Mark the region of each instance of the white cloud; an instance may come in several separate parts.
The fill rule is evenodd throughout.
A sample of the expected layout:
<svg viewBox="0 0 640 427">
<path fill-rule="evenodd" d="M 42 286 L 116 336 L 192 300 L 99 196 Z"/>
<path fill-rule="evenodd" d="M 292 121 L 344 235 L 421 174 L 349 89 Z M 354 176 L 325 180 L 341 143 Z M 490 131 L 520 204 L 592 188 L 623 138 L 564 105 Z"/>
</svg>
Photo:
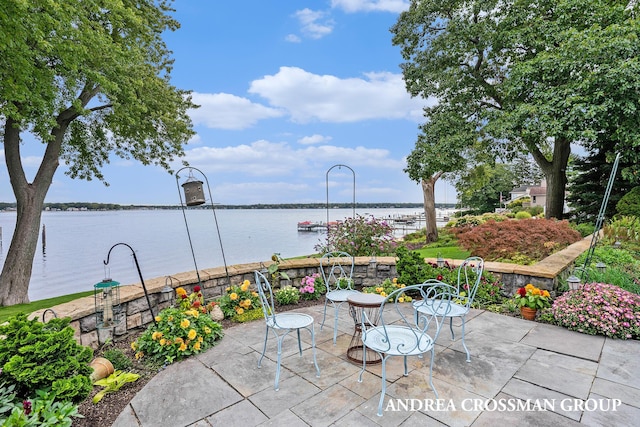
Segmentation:
<svg viewBox="0 0 640 427">
<path fill-rule="evenodd" d="M 333 138 L 329 136 L 318 135 L 320 134 L 313 134 L 315 135 L 307 136 L 303 137 L 298 140 L 299 143 L 303 145 L 311 145 L 329 141 Z"/>
<path fill-rule="evenodd" d="M 409 9 L 409 1 L 405 0 L 331 0 L 331 7 L 341 9 L 348 13 L 376 11 L 398 13 Z"/>
<path fill-rule="evenodd" d="M 296 11 L 294 15 L 300 23 L 301 27 L 301 32 L 306 36 L 313 39 L 318 39 L 324 37 L 332 32 L 335 24 L 333 20 L 327 17 L 327 12 L 316 11 L 306 8 L 302 10 Z"/>
<path fill-rule="evenodd" d="M 285 37 L 285 41 L 293 43 L 299 43 L 302 41 L 300 37 L 298 35 L 292 34 L 290 34 Z"/>
<path fill-rule="evenodd" d="M 248 128 L 255 125 L 259 120 L 275 118 L 283 116 L 285 112 L 279 110 L 255 103 L 246 98 L 224 93 L 210 94 L 193 92 L 193 102 L 201 107 L 197 109 L 190 110 L 189 114 L 195 125 L 203 125 L 210 128 L 240 130 Z"/>
<path fill-rule="evenodd" d="M 418 122 L 423 120 L 422 108 L 427 104 L 420 98 L 411 98 L 407 92 L 401 75 L 388 72 L 368 73 L 362 78 L 351 78 L 343 79 L 330 75 L 317 75 L 296 67 L 281 67 L 277 74 L 264 77 L 251 83 L 249 92 L 266 98 L 274 108 L 286 110 L 290 115 L 292 120 L 299 123 L 314 121 L 341 123 L 375 119 L 408 119 Z"/>
</svg>

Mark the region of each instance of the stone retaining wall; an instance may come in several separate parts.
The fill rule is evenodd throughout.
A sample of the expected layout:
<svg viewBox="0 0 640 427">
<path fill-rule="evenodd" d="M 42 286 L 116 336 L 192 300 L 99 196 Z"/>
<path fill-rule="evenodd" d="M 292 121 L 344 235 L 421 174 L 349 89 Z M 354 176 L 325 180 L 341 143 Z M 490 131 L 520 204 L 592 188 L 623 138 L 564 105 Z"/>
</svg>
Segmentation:
<svg viewBox="0 0 640 427">
<path fill-rule="evenodd" d="M 47 309 L 34 312 L 31 316 L 42 320 L 44 316 L 48 321 L 52 310 L 57 317 L 72 317 L 71 325 L 76 331 L 75 337 L 81 344 L 96 348 L 108 339 L 125 335 L 133 330 L 145 327 L 154 321 L 141 284 L 137 283 L 120 287 L 120 303 L 125 319 L 114 329 L 96 329 L 96 322 L 94 296 L 85 297 Z M 530 283 L 552 292 L 557 289 L 558 277 L 564 277 L 577 257 L 589 248 L 591 236 L 580 241 L 532 266 L 489 262 L 485 263 L 485 270 L 493 273 L 505 284 L 505 294 L 513 295 L 518 287 Z M 194 286 L 200 284 L 206 300 L 221 296 L 229 285 L 223 266 L 209 269 L 181 273 L 172 275 L 170 281 L 165 276 L 144 281 L 154 315 L 171 304 L 176 292 L 166 293 L 160 292 L 169 282 L 173 288 L 182 287 L 191 292 Z M 356 288 L 376 285 L 388 278 L 396 277 L 396 257 L 355 257 L 354 280 Z M 302 277 L 318 272 L 319 261 L 317 257 L 282 261 L 279 266 L 279 270 L 285 272 L 291 279 L 291 284 L 299 287 Z M 253 263 L 227 266 L 231 285 L 239 285 L 246 279 L 254 283 L 254 271 L 270 265 L 272 261 L 262 263 Z M 450 264 L 457 266 L 461 260 L 448 260 Z M 426 260 L 435 263 L 435 258 Z"/>
</svg>

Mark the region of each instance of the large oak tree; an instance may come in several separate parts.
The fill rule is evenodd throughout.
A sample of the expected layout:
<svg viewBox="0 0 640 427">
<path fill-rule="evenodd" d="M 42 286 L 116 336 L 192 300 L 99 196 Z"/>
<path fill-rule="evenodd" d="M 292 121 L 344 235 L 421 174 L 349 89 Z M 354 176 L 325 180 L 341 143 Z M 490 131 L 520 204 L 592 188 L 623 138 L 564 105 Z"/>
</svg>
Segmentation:
<svg viewBox="0 0 640 427">
<path fill-rule="evenodd" d="M 547 182 L 546 217 L 562 217 L 567 180 L 566 171 L 572 144 L 582 144 L 588 149 L 597 141 L 607 140 L 610 155 L 621 152 L 629 164 L 637 164 L 640 159 L 640 116 L 638 112 L 640 97 L 640 24 L 637 18 L 637 2 L 588 0 L 482 0 L 470 1 L 448 0 L 413 0 L 408 11 L 402 13 L 392 29 L 394 45 L 399 45 L 405 62 L 401 65 L 407 89 L 412 96 L 435 97 L 444 108 L 461 116 L 470 125 L 459 129 L 449 129 L 451 133 L 471 132 L 467 139 L 506 157 L 522 152 L 530 153 L 544 173 Z M 427 122 L 439 120 L 440 111 L 436 107 L 424 110 Z M 624 175 L 637 177 L 637 167 L 624 170 Z M 428 144 L 436 144 L 436 139 L 427 139 Z"/>
<path fill-rule="evenodd" d="M 9 305 L 28 302 L 28 289 L 44 200 L 60 162 L 67 166 L 67 174 L 74 178 L 105 180 L 100 169 L 113 155 L 128 159 L 133 158 L 146 165 L 155 164 L 170 170 L 169 162 L 175 157 L 183 155 L 183 144 L 194 134 L 187 110 L 194 107 L 189 92 L 177 89 L 170 84 L 171 54 L 161 37 L 164 31 L 177 29 L 180 25 L 169 16 L 171 2 L 166 0 L 69 0 L 63 1 L 0 1 L 0 126 L 8 175 L 17 203 L 17 222 L 0 278 L 0 305 Z M 31 134 L 31 139 L 43 144 L 43 157 L 37 172 L 30 182 L 25 172 L 21 152 L 25 132 Z"/>
</svg>

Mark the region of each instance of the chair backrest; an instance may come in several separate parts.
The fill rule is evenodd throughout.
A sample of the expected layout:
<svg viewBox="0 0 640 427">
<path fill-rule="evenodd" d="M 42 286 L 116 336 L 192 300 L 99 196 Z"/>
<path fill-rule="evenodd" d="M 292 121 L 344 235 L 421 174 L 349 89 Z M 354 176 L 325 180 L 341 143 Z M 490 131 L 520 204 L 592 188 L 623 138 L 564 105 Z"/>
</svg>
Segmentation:
<svg viewBox="0 0 640 427">
<path fill-rule="evenodd" d="M 481 281 L 484 268 L 484 260 L 479 257 L 469 257 L 458 267 L 457 290 L 457 303 L 470 307 L 475 297 L 479 285 Z"/>
<path fill-rule="evenodd" d="M 264 274 L 259 271 L 254 271 L 255 280 L 263 312 L 264 317 L 267 322 L 275 325 L 275 317 L 276 315 L 274 303 L 274 297 L 270 283 Z"/>
<path fill-rule="evenodd" d="M 354 257 L 346 252 L 334 251 L 324 254 L 320 259 L 320 265 L 319 269 L 324 283 L 327 288 L 327 292 L 338 289 L 353 289 L 353 285 Z"/>
<path fill-rule="evenodd" d="M 376 325 L 376 319 L 369 319 L 367 311 L 363 310 L 361 324 L 364 338 L 369 333 L 381 335 L 378 341 L 387 345 L 387 352 L 391 351 L 391 346 L 394 345 L 394 352 L 401 354 L 414 354 L 426 352 L 437 339 L 442 325 L 451 308 L 451 302 L 455 295 L 456 291 L 455 287 L 434 279 L 430 279 L 422 283 L 405 287 L 393 291 L 380 306 L 380 318 Z M 399 326 L 403 327 L 403 333 L 415 339 L 401 340 L 393 340 L 394 329 Z M 417 310 L 413 305 L 422 303 L 429 304 L 431 309 L 423 312 Z M 411 296 L 415 304 L 413 304 L 407 301 L 407 296 Z"/>
</svg>

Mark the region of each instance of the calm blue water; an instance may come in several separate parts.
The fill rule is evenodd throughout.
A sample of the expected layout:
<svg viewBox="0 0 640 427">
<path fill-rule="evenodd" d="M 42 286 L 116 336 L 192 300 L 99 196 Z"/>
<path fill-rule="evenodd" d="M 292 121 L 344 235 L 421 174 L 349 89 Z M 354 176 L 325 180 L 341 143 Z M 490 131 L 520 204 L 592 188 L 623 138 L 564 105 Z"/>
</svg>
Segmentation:
<svg viewBox="0 0 640 427">
<path fill-rule="evenodd" d="M 195 270 L 182 210 L 141 210 L 136 211 L 79 212 L 44 212 L 41 220 L 46 230 L 46 250 L 42 249 L 41 236 L 34 260 L 29 292 L 30 300 L 36 300 L 93 289 L 93 285 L 107 277 L 125 284 L 140 282 L 131 250 L 121 244 L 112 250 L 109 264 L 106 268 L 103 263 L 111 247 L 116 243 L 125 242 L 134 249 L 144 280 Z M 325 234 L 317 232 L 297 232 L 297 222 L 306 220 L 318 222 L 327 220 L 327 211 L 323 209 L 249 209 L 229 210 L 219 209 L 215 211 L 227 265 L 270 260 L 272 253 L 279 252 L 284 258 L 315 253 L 314 246 L 325 239 Z M 198 269 L 224 266 L 223 259 L 212 210 L 198 210 L 188 209 L 186 215 Z M 0 226 L 2 230 L 2 244 L 0 248 L 0 265 L 4 263 L 4 258 L 10 244 L 16 217 L 15 212 L 0 212 Z M 357 215 L 371 214 L 378 218 L 421 213 L 421 209 L 368 209 L 356 210 Z M 333 221 L 352 216 L 352 209 L 331 209 L 328 220 Z"/>
</svg>

